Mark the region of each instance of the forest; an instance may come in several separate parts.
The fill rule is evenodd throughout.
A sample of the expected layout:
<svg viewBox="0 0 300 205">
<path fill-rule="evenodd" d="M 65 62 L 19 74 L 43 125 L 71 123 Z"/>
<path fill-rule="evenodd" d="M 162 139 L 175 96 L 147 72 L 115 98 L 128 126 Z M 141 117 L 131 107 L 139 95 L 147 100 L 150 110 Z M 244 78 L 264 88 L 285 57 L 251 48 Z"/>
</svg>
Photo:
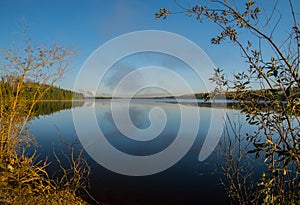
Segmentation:
<svg viewBox="0 0 300 205">
<path fill-rule="evenodd" d="M 40 100 L 67 100 L 78 99 L 82 99 L 84 98 L 83 94 L 74 92 L 73 91 L 54 86 L 50 86 L 46 84 L 42 84 L 34 82 L 28 80 L 24 82 L 24 88 L 22 91 L 22 95 L 23 93 L 25 97 L 26 95 L 27 100 L 32 99 L 35 94 L 38 98 L 39 94 L 41 98 Z M 1 81 L 0 82 L 0 87 L 2 95 L 2 99 L 9 99 L 11 95 L 12 96 L 15 96 L 17 88 L 17 79 L 12 76 L 7 76 L 9 77 L 2 77 Z M 47 90 L 43 95 L 40 94 Z"/>
</svg>

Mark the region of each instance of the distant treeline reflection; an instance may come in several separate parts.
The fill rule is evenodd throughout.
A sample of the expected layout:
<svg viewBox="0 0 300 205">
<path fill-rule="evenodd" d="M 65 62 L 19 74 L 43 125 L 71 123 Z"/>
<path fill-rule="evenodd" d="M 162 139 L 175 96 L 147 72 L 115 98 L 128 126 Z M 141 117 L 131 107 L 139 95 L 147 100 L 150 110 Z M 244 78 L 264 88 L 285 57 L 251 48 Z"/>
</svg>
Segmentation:
<svg viewBox="0 0 300 205">
<path fill-rule="evenodd" d="M 37 103 L 34 107 L 32 112 L 32 116 L 48 115 L 63 110 L 67 110 L 72 108 L 73 107 L 78 107 L 83 106 L 84 102 L 85 101 L 44 101 Z"/>
</svg>

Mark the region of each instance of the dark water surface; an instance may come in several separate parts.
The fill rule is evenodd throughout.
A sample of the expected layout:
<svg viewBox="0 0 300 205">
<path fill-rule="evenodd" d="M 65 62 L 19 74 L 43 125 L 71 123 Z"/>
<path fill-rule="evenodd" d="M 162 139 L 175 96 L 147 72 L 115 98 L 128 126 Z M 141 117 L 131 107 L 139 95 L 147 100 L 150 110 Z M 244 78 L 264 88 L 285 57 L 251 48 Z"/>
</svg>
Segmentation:
<svg viewBox="0 0 300 205">
<path fill-rule="evenodd" d="M 201 162 L 197 159 L 207 133 L 210 126 L 220 126 L 216 124 L 211 124 L 211 119 L 219 116 L 212 116 L 212 109 L 218 108 L 200 107 L 192 103 L 184 106 L 189 112 L 193 112 L 199 109 L 200 117 L 199 129 L 196 139 L 188 153 L 177 163 L 168 169 L 159 173 L 147 176 L 128 176 L 119 174 L 111 171 L 101 166 L 92 158 L 86 153 L 87 160 L 92 169 L 92 174 L 90 178 L 91 187 L 90 192 L 98 201 L 110 204 L 203 204 L 228 204 L 224 189 L 219 183 L 218 176 L 212 174 L 216 167 L 217 158 L 215 153 L 211 154 L 205 161 Z M 144 100 L 132 102 L 129 108 L 129 114 L 132 122 L 138 129 L 145 129 L 151 126 L 149 115 L 150 110 L 155 107 L 159 107 L 164 110 L 167 117 L 166 125 L 160 134 L 154 139 L 147 141 L 136 141 L 123 136 L 114 123 L 111 112 L 110 100 L 98 100 L 95 102 L 91 101 L 85 102 L 83 106 L 65 110 L 42 116 L 32 121 L 30 128 L 39 143 L 38 152 L 40 158 L 44 158 L 48 154 L 50 162 L 54 162 L 53 153 L 53 149 L 59 155 L 64 148 L 62 141 L 68 144 L 78 143 L 78 149 L 82 148 L 74 127 L 72 115 L 72 109 L 77 109 L 81 114 L 83 123 L 86 117 L 84 113 L 89 109 L 95 109 L 96 116 L 98 124 L 109 143 L 121 151 L 131 155 L 144 156 L 160 152 L 169 146 L 175 139 L 180 126 L 182 113 L 177 103 L 169 103 L 149 101 Z M 233 118 L 243 118 L 239 110 L 227 110 L 227 114 Z M 50 172 L 55 172 L 55 165 L 49 167 Z M 118 102 L 117 106 L 122 110 L 122 102 Z M 190 132 L 186 131 L 187 139 Z"/>
</svg>

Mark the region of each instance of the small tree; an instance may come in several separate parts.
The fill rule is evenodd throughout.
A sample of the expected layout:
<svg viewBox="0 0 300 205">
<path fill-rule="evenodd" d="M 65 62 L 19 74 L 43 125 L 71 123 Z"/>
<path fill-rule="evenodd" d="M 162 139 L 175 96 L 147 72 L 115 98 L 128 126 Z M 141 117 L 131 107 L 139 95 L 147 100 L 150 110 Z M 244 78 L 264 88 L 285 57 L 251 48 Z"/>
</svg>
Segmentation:
<svg viewBox="0 0 300 205">
<path fill-rule="evenodd" d="M 244 8 L 237 7 L 228 0 L 212 0 L 210 1 L 200 1 L 204 4 L 198 4 L 193 7 L 187 7 L 175 1 L 180 11 L 174 12 L 161 8 L 156 14 L 156 18 L 165 18 L 169 15 L 183 13 L 189 16 L 196 16 L 197 20 L 201 22 L 205 20 L 209 21 L 216 25 L 221 31 L 217 36 L 211 39 L 212 44 L 220 44 L 227 39 L 237 45 L 249 66 L 247 70 L 236 73 L 232 78 L 227 80 L 220 69 L 215 69 L 215 75 L 211 79 L 228 91 L 232 91 L 233 98 L 239 101 L 243 113 L 245 113 L 249 124 L 257 126 L 257 130 L 252 134 L 248 133 L 247 138 L 255 147 L 248 152 L 253 153 L 258 157 L 262 156 L 269 172 L 263 174 L 259 185 L 261 189 L 258 193 L 265 204 L 290 204 L 299 203 L 300 189 L 299 173 L 300 165 L 300 123 L 299 118 L 300 96 L 300 78 L 299 74 L 300 52 L 300 27 L 295 9 L 299 7 L 299 2 L 289 0 L 285 2 L 290 10 L 290 33 L 279 39 L 274 39 L 274 33 L 283 18 L 277 8 L 278 1 L 272 1 L 273 5 L 269 5 L 270 14 L 266 16 L 255 2 L 251 0 L 245 1 Z M 248 34 L 250 40 L 242 40 L 241 35 Z M 258 85 L 258 91 L 254 91 L 254 83 Z M 298 3 L 298 7 L 293 5 Z"/>
<path fill-rule="evenodd" d="M 85 204 L 75 196 L 79 188 L 83 188 L 90 171 L 89 167 L 86 162 L 82 157 L 82 153 L 75 155 L 72 146 L 71 153 L 70 169 L 63 168 L 64 174 L 61 180 L 57 179 L 51 179 L 46 171 L 48 165 L 46 161 L 36 161 L 35 153 L 32 154 L 26 153 L 26 147 L 31 145 L 34 141 L 33 137 L 28 130 L 27 123 L 31 119 L 34 106 L 38 103 L 51 87 L 62 77 L 70 62 L 70 58 L 75 52 L 65 47 L 59 46 L 55 44 L 49 45 L 38 45 L 33 43 L 26 35 L 26 28 L 23 34 L 24 38 L 19 48 L 11 49 L 3 52 L 3 62 L 1 63 L 0 100 L 0 203 L 9 204 L 65 204 L 69 203 L 76 204 Z"/>
<path fill-rule="evenodd" d="M 57 81 L 62 77 L 69 64 L 69 57 L 75 53 L 67 48 L 56 45 L 52 45 L 48 46 L 44 45 L 33 45 L 30 39 L 26 37 L 26 28 L 23 33 L 24 37 L 24 43 L 21 44 L 20 49 L 10 49 L 6 51 L 3 51 L 4 59 L 1 68 L 1 75 L 2 77 L 0 91 L 0 99 L 1 105 L 0 109 L 1 131 L 1 144 L 0 151 L 2 152 L 15 150 L 20 141 L 14 139 L 22 139 L 24 129 L 31 115 L 32 110 L 35 105 L 52 86 Z M 37 82 L 30 90 L 32 92 L 28 92 L 26 81 Z M 28 140 L 27 136 L 23 136 Z M 30 98 L 27 97 L 31 94 Z"/>
</svg>

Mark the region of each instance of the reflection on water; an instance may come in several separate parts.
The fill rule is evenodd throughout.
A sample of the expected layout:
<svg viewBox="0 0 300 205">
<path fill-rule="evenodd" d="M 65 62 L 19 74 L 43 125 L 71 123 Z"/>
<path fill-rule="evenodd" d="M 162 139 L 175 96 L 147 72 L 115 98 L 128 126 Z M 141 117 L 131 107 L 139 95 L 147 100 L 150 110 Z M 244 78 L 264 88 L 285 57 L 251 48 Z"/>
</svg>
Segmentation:
<svg viewBox="0 0 300 205">
<path fill-rule="evenodd" d="M 104 168 L 87 155 L 88 161 L 92 168 L 91 185 L 91 192 L 97 200 L 111 204 L 208 204 L 226 204 L 225 193 L 216 176 L 210 175 L 213 171 L 216 158 L 214 154 L 210 156 L 203 162 L 198 162 L 198 156 L 210 126 L 219 126 L 217 124 L 211 125 L 211 119 L 217 116 L 212 116 L 212 108 L 182 105 L 191 112 L 195 109 L 199 109 L 200 115 L 199 129 L 197 133 L 197 137 L 191 148 L 188 152 L 180 161 L 170 168 L 160 173 L 148 176 L 136 177 L 120 175 Z M 116 126 L 111 112 L 110 101 L 106 100 L 100 100 L 98 101 L 86 101 L 82 107 L 71 108 L 80 112 L 83 120 L 86 116 L 85 113 L 89 113 L 88 109 L 95 108 L 97 121 L 107 140 L 112 145 L 119 150 L 128 154 L 142 156 L 158 153 L 167 148 L 176 138 L 181 122 L 181 111 L 178 104 L 172 103 L 137 101 L 130 103 L 129 112 L 130 119 L 135 126 L 140 129 L 146 129 L 152 126 L 149 117 L 149 113 L 153 107 L 159 107 L 164 110 L 167 120 L 164 127 L 155 139 L 147 140 L 134 140 L 123 135 Z M 71 143 L 78 139 L 75 133 L 71 110 L 64 110 L 48 116 L 42 116 L 32 122 L 31 130 L 36 137 L 40 146 L 39 152 L 41 157 L 46 154 L 52 156 L 52 142 L 55 146 L 55 149 L 61 149 L 60 135 L 66 143 Z M 237 110 L 228 110 L 228 115 L 235 116 L 241 113 Z M 187 139 L 189 138 L 189 130 L 185 130 L 185 134 Z M 120 101 L 119 107 L 122 111 L 122 104 Z M 126 131 L 134 133 L 131 128 Z M 123 124 L 126 125 L 126 119 Z M 88 128 L 88 122 L 85 126 Z M 50 161 L 54 159 L 50 157 Z"/>
<path fill-rule="evenodd" d="M 171 105 L 163 107 L 168 117 L 168 119 L 165 126 L 162 127 L 166 129 L 163 129 L 161 133 L 160 130 L 161 126 L 154 125 L 152 124 L 153 129 L 151 129 L 152 133 L 152 136 L 158 136 L 154 139 L 150 140 L 144 140 L 145 135 L 140 135 L 136 134 L 136 129 L 140 129 L 144 130 L 150 127 L 151 123 L 149 119 L 149 113 L 152 108 L 157 105 L 153 104 L 137 103 L 131 103 L 131 106 L 129 108 L 129 113 L 131 121 L 136 127 L 135 129 L 131 125 L 123 115 L 118 119 L 124 127 L 128 127 L 125 132 L 132 135 L 126 135 L 131 136 L 136 135 L 136 137 L 140 137 L 139 141 L 127 137 L 122 134 L 116 126 L 111 112 L 111 104 L 108 102 L 103 102 L 99 103 L 96 109 L 96 114 L 99 125 L 109 143 L 121 151 L 132 155 L 136 155 L 140 156 L 153 154 L 161 151 L 165 149 L 175 138 L 179 128 L 180 122 L 180 118 L 175 116 L 180 116 L 180 111 L 177 106 Z M 124 106 L 120 103 L 119 102 L 119 106 L 120 110 L 124 110 Z M 154 120 L 159 121 L 159 116 L 155 116 Z"/>
<path fill-rule="evenodd" d="M 33 108 L 32 112 L 34 116 L 48 115 L 63 110 L 72 109 L 70 108 L 75 107 L 79 106 L 80 107 L 84 105 L 84 102 L 82 101 L 44 101 L 40 101 L 42 102 L 38 102 Z"/>
</svg>

